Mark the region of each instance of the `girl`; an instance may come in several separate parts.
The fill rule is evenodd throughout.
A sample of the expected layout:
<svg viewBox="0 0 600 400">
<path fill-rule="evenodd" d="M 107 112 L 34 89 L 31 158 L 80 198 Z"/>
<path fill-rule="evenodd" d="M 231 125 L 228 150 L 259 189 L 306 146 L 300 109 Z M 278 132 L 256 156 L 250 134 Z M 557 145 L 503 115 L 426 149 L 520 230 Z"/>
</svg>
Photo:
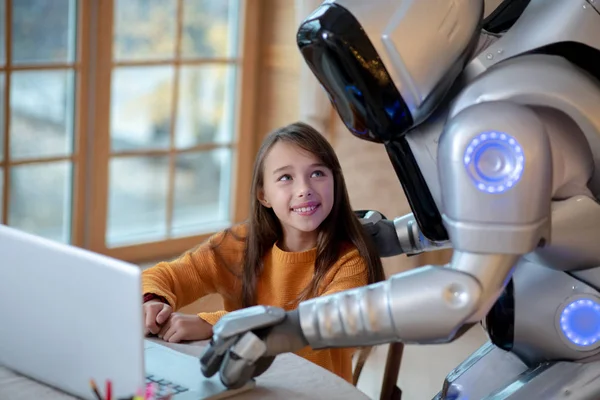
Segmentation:
<svg viewBox="0 0 600 400">
<path fill-rule="evenodd" d="M 169 342 L 209 339 L 212 335 L 212 326 L 227 312 L 258 304 L 277 306 L 291 311 L 302 300 L 362 286 L 383 280 L 384 274 L 380 258 L 351 207 L 340 165 L 332 147 L 322 135 L 307 124 L 295 123 L 274 131 L 265 138 L 256 158 L 253 175 L 250 217 L 248 221 L 216 234 L 206 242 L 171 262 L 163 262 L 143 272 L 144 314 L 146 334 L 152 333 Z M 296 353 L 351 382 L 352 349 L 313 350 L 308 347 Z M 172 312 L 210 293 L 219 293 L 223 297 L 225 311 L 187 315 Z"/>
</svg>

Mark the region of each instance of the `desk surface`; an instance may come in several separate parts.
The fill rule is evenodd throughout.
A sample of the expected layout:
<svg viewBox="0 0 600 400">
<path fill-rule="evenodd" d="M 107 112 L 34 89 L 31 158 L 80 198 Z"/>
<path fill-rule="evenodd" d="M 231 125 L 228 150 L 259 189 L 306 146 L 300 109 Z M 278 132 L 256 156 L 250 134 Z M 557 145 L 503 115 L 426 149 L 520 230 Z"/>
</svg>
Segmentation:
<svg viewBox="0 0 600 400">
<path fill-rule="evenodd" d="M 248 400 L 267 399 L 340 399 L 349 400 L 358 399 L 369 400 L 366 395 L 347 382 L 328 371 L 294 354 L 284 354 L 277 357 L 271 366 L 264 374 L 257 378 L 257 385 L 255 389 L 232 398 Z M 66 394 L 17 374 L 0 365 L 0 400 L 29 400 L 33 399 L 56 400 L 71 400 L 75 398 Z M 181 352 L 196 356 L 200 356 L 206 341 L 189 344 L 172 344 L 159 342 Z"/>
</svg>

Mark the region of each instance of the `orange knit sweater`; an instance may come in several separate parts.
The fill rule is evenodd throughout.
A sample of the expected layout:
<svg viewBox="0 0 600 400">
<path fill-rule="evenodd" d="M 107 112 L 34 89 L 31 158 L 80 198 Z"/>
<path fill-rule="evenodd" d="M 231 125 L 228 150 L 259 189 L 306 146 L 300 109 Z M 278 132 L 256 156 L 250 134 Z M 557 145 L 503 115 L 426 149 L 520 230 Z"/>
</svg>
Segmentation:
<svg viewBox="0 0 600 400">
<path fill-rule="evenodd" d="M 206 242 L 171 262 L 162 262 L 144 271 L 142 277 L 142 287 L 144 295 L 150 293 L 164 297 L 175 311 L 208 294 L 215 293 L 222 295 L 224 302 L 224 310 L 210 313 L 199 313 L 199 317 L 213 325 L 226 313 L 242 308 L 241 299 L 241 281 L 228 268 L 240 267 L 246 243 L 242 240 L 247 230 L 245 225 L 239 225 L 232 228 L 232 233 L 222 232 L 215 235 Z M 297 307 L 297 298 L 313 277 L 316 249 L 295 253 L 283 251 L 275 244 L 265 257 L 263 271 L 257 282 L 257 304 L 275 306 L 289 310 Z M 343 253 L 327 274 L 324 280 L 320 295 L 325 295 L 368 284 L 366 264 L 355 248 L 349 246 Z M 352 355 L 355 349 L 345 348 L 314 350 L 307 347 L 299 350 L 296 354 L 329 370 L 352 383 Z M 219 245 L 215 251 L 211 245 Z"/>
</svg>

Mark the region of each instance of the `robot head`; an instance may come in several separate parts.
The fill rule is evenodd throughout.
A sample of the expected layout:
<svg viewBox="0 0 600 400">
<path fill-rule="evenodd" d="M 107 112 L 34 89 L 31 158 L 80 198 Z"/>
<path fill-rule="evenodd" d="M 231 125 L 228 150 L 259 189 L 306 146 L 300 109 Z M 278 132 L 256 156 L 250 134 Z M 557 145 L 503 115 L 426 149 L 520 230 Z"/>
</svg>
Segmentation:
<svg viewBox="0 0 600 400">
<path fill-rule="evenodd" d="M 469 60 L 477 45 L 483 14 L 483 0 L 327 0 L 300 24 L 297 36 L 298 45 L 305 60 L 328 94 L 334 107 L 349 130 L 361 139 L 384 143 L 422 234 L 432 241 L 444 241 L 448 238 L 440 213 L 405 136 L 408 131 L 425 120 L 439 104 Z"/>
<path fill-rule="evenodd" d="M 483 14 L 483 0 L 327 0 L 306 19 L 298 29 L 297 41 L 303 57 L 326 91 L 344 123 L 353 134 L 365 140 L 384 142 L 404 134 L 429 116 L 462 70 L 476 45 Z"/>
</svg>

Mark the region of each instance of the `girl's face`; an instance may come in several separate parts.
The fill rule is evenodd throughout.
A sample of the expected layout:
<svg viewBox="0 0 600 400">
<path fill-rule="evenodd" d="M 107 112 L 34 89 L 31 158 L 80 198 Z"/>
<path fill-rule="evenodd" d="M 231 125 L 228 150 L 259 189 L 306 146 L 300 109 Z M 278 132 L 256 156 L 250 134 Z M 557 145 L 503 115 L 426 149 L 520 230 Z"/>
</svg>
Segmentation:
<svg viewBox="0 0 600 400">
<path fill-rule="evenodd" d="M 259 200 L 266 207 L 272 208 L 281 223 L 284 233 L 287 237 L 292 236 L 314 235 L 316 241 L 317 229 L 330 213 L 334 202 L 334 180 L 332 171 L 320 162 L 317 157 L 293 144 L 280 141 L 275 143 L 268 153 L 264 161 L 263 178 L 264 186 L 259 195 Z"/>
</svg>

